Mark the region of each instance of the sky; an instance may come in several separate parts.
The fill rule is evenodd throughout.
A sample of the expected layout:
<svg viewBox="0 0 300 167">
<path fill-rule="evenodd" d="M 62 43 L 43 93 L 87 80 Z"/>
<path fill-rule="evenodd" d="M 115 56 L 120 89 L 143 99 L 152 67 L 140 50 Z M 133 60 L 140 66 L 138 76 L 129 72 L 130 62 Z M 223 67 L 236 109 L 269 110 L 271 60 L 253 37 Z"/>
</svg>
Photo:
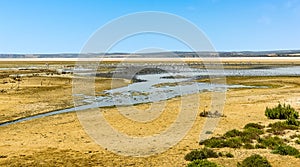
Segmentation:
<svg viewBox="0 0 300 167">
<path fill-rule="evenodd" d="M 277 50 L 300 49 L 300 0 L 184 0 L 186 1 L 173 0 L 83 0 L 0 0 L 0 53 L 5 53 L 9 54 L 16 53 L 28 54 L 41 53 L 79 53 L 90 37 L 100 28 L 109 22 L 122 16 L 137 12 L 152 11 L 156 11 L 165 12 L 177 15 L 186 19 L 194 24 L 206 35 L 217 51 L 250 51 Z M 123 40 L 111 48 L 110 52 L 136 52 L 148 48 L 161 48 L 165 50 L 182 51 L 188 51 L 189 48 L 179 41 L 168 37 L 155 34 L 146 34 L 144 35 L 139 35 Z"/>
</svg>

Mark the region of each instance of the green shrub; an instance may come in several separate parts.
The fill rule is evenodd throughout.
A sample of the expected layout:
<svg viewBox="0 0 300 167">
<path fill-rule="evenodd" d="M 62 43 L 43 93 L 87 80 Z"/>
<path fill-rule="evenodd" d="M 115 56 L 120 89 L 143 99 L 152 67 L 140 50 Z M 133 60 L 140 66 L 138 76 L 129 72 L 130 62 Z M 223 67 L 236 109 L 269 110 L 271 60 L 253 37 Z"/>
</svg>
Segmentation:
<svg viewBox="0 0 300 167">
<path fill-rule="evenodd" d="M 233 130 L 227 131 L 224 135 L 224 137 L 229 138 L 230 137 L 234 137 L 242 135 L 242 132 L 238 130 L 234 129 Z"/>
<path fill-rule="evenodd" d="M 278 137 L 276 136 L 274 137 L 272 137 L 260 138 L 258 141 L 263 148 L 270 148 L 272 149 L 280 145 L 284 144 L 284 141 Z M 258 148 L 258 145 L 257 146 Z"/>
<path fill-rule="evenodd" d="M 265 132 L 262 129 L 254 128 L 250 126 L 243 130 L 245 131 L 241 131 L 234 129 L 227 132 L 222 136 L 220 137 L 214 137 L 210 139 L 208 139 L 199 143 L 211 148 L 221 148 L 226 147 L 235 148 L 239 148 L 243 146 L 243 143 L 252 143 L 253 140 L 255 140 L 259 139 L 259 136 Z"/>
<path fill-rule="evenodd" d="M 249 128 L 262 129 L 264 128 L 264 126 L 256 123 L 249 123 L 245 125 L 244 128 L 245 129 Z"/>
<path fill-rule="evenodd" d="M 300 144 L 300 140 L 299 139 L 295 141 L 296 144 Z"/>
<path fill-rule="evenodd" d="M 234 157 L 234 155 L 228 152 L 227 153 L 225 152 L 226 153 L 219 152 L 218 155 L 219 157 L 223 157 L 232 158 Z"/>
<path fill-rule="evenodd" d="M 243 148 L 248 149 L 254 149 L 255 148 L 252 144 L 248 143 L 246 143 L 243 147 Z"/>
<path fill-rule="evenodd" d="M 284 155 L 288 155 L 295 156 L 299 154 L 299 151 L 295 148 L 291 146 L 285 145 L 278 145 L 280 146 L 276 146 L 274 150 L 273 149 L 272 153 L 277 154 Z"/>
<path fill-rule="evenodd" d="M 240 148 L 242 146 L 242 142 L 241 138 L 237 137 L 233 138 L 231 138 L 224 141 L 224 147 L 235 148 Z"/>
<path fill-rule="evenodd" d="M 288 125 L 300 126 L 298 125 L 300 125 L 300 121 L 298 121 L 293 117 L 288 117 L 286 121 L 284 122 Z"/>
<path fill-rule="evenodd" d="M 264 134 L 264 131 L 263 130 L 250 127 L 246 129 L 245 129 L 242 134 L 241 137 L 242 141 L 246 143 L 249 143 L 253 141 L 251 140 L 257 140 L 261 134 Z"/>
<path fill-rule="evenodd" d="M 272 129 L 268 129 L 267 132 L 270 132 L 276 134 L 281 134 L 281 132 L 288 129 L 293 130 L 297 130 L 298 128 L 297 126 L 293 125 L 288 125 L 286 121 L 282 122 L 281 121 L 273 123 L 272 123 L 267 126 L 271 128 Z"/>
<path fill-rule="evenodd" d="M 282 104 L 284 105 L 278 104 L 277 106 L 273 108 L 268 108 L 268 106 L 265 110 L 265 115 L 270 119 L 286 119 L 290 117 L 292 117 L 296 119 L 298 119 L 299 115 L 297 111 L 289 105 Z"/>
<path fill-rule="evenodd" d="M 211 162 L 207 160 L 196 160 L 191 162 L 186 166 L 189 167 L 217 167 L 219 166 L 215 163 Z"/>
<path fill-rule="evenodd" d="M 300 135 L 294 134 L 295 135 L 291 135 L 290 138 L 292 139 L 296 138 L 300 138 Z"/>
<path fill-rule="evenodd" d="M 248 157 L 241 162 L 243 163 L 238 163 L 237 166 L 240 167 L 271 167 L 271 166 L 267 159 L 257 154 L 255 154 L 253 155 L 249 157 Z"/>
<path fill-rule="evenodd" d="M 267 147 L 261 144 L 256 144 L 255 147 L 257 149 L 266 149 Z"/>
<path fill-rule="evenodd" d="M 229 158 L 233 158 L 234 156 L 234 155 L 230 153 L 226 153 L 225 156 Z"/>
<path fill-rule="evenodd" d="M 214 138 L 208 139 L 202 142 L 200 142 L 200 144 L 204 144 L 206 147 L 215 148 L 222 148 L 226 147 L 233 148 L 239 148 L 241 147 L 243 143 L 240 137 L 229 138 L 227 139 L 220 137 L 218 138 Z"/>
<path fill-rule="evenodd" d="M 220 137 L 211 137 L 213 138 L 209 139 L 203 141 L 199 143 L 199 144 L 203 145 L 202 144 L 206 146 L 206 147 L 215 148 L 220 148 L 224 147 L 224 143 L 223 145 L 225 139 Z"/>
<path fill-rule="evenodd" d="M 218 154 L 212 150 L 207 148 L 205 148 L 198 150 L 194 150 L 187 154 L 186 154 L 184 158 L 186 159 L 184 160 L 191 161 L 199 159 L 200 160 L 208 158 L 217 158 L 218 156 Z"/>
</svg>

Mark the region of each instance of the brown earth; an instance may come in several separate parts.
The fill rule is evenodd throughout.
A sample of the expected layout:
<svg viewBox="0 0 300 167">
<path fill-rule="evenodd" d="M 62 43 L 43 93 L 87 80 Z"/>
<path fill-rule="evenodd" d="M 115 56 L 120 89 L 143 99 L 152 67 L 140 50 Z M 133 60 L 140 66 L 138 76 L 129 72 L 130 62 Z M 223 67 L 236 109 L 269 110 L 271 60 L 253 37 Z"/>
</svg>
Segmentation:
<svg viewBox="0 0 300 167">
<path fill-rule="evenodd" d="M 188 163 L 184 159 L 184 155 L 193 149 L 200 148 L 199 143 L 199 133 L 201 132 L 205 118 L 197 116 L 196 120 L 187 135 L 177 144 L 163 153 L 150 156 L 151 157 L 132 157 L 117 155 L 98 145 L 87 135 L 80 123 L 75 113 L 67 113 L 28 121 L 11 125 L 0 127 L 1 134 L 0 143 L 0 165 L 3 166 L 184 166 Z M 241 89 L 232 89 L 227 91 L 226 102 L 224 110 L 224 114 L 212 136 L 225 133 L 225 132 L 234 128 L 238 129 L 250 122 L 260 122 L 264 124 L 270 122 L 264 115 L 265 106 L 273 106 L 280 102 L 284 102 L 290 104 L 299 111 L 300 109 L 300 86 L 300 78 L 294 77 L 249 77 L 247 78 L 228 78 L 227 82 L 235 84 L 260 85 L 267 85 L 271 88 Z M 56 78 L 33 78 L 26 78 L 21 85 L 22 90 L 0 94 L 1 100 L 1 120 L 8 120 L 17 118 L 19 115 L 26 116 L 44 111 L 71 106 L 69 102 L 71 97 L 71 87 L 68 83 L 68 79 Z M 181 104 L 181 97 L 176 97 L 167 101 L 159 118 L 147 123 L 141 123 L 130 120 L 119 113 L 117 108 L 106 108 L 100 109 L 107 121 L 116 129 L 129 135 L 141 137 L 159 133 L 168 128 L 171 123 L 175 120 Z M 241 149 L 229 149 L 226 148 L 217 150 L 231 152 L 235 158 L 219 158 L 210 160 L 216 162 L 221 165 L 230 167 L 235 166 L 237 162 L 242 160 L 253 153 L 259 153 L 267 158 L 274 167 L 289 166 L 300 166 L 300 160 L 290 156 L 282 156 L 270 153 L 269 149 L 255 149 L 251 150 Z M 210 99 L 211 93 L 207 92 L 196 95 L 191 95 L 187 96 L 187 100 L 194 104 L 195 96 L 199 96 L 200 107 L 197 111 L 209 110 Z M 133 108 L 143 111 L 149 109 L 151 104 L 134 105 Z M 51 81 L 53 85 L 39 87 L 41 79 L 46 79 L 45 83 Z M 123 109 L 133 109 L 129 107 L 120 107 Z M 295 145 L 296 148 L 300 149 L 299 145 Z M 23 113 L 25 109 L 29 112 Z"/>
</svg>

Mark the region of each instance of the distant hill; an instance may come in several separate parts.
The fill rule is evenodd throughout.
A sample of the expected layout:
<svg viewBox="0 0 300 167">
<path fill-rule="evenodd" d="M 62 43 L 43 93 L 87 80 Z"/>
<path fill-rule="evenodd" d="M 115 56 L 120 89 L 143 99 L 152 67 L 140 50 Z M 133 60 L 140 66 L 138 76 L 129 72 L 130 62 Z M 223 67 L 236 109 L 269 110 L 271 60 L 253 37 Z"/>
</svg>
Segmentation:
<svg viewBox="0 0 300 167">
<path fill-rule="evenodd" d="M 93 57 L 97 57 L 102 56 L 100 57 L 117 58 L 121 58 L 125 57 L 128 58 L 132 57 L 137 58 L 137 57 L 144 58 L 149 58 L 154 57 L 152 58 L 175 57 L 183 57 L 187 58 L 192 57 L 199 57 L 199 55 L 202 57 L 212 57 L 216 55 L 218 55 L 221 57 L 300 57 L 300 50 L 282 50 L 278 51 L 244 51 L 222 52 L 178 52 L 180 51 L 168 52 L 146 53 L 109 53 L 105 54 L 101 53 L 97 54 L 96 53 L 90 54 L 86 54 L 82 55 L 75 53 L 53 54 L 0 54 L 0 58 L 70 58 L 87 57 L 91 58 Z"/>
</svg>

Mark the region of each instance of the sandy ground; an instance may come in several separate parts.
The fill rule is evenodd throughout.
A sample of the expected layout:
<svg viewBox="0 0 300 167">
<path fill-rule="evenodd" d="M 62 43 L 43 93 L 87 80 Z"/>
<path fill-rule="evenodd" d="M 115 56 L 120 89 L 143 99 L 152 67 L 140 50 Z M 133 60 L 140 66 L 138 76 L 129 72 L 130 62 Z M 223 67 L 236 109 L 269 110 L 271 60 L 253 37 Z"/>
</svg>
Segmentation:
<svg viewBox="0 0 300 167">
<path fill-rule="evenodd" d="M 0 77 L 0 123 L 16 119 L 50 111 L 72 107 L 74 106 L 72 92 L 72 77 L 68 75 L 56 75 L 28 77 L 23 77 L 19 80 L 8 77 L 4 73 L 13 73 L 13 71 L 5 71 L 1 73 L 3 77 Z M 118 87 L 127 85 L 129 81 L 121 79 L 114 79 L 114 84 L 111 84 L 112 79 L 99 78 L 95 80 L 95 90 L 98 91 L 109 89 L 112 87 Z"/>
<path fill-rule="evenodd" d="M 205 119 L 201 117 L 197 116 L 193 126 L 184 138 L 176 145 L 164 152 L 160 154 L 153 155 L 149 157 L 132 157 L 117 155 L 98 145 L 87 135 L 80 123 L 75 113 L 67 113 L 33 120 L 3 127 L 0 127 L 1 134 L 0 143 L 0 165 L 3 166 L 115 166 L 184 166 L 188 163 L 184 159 L 184 155 L 193 149 L 200 148 L 199 143 L 199 135 L 202 129 Z M 226 102 L 224 112 L 225 117 L 222 117 L 216 129 L 212 135 L 214 136 L 225 132 L 234 128 L 238 129 L 250 122 L 261 122 L 266 125 L 269 121 L 264 115 L 264 110 L 266 106 L 271 106 L 275 105 L 279 102 L 289 103 L 299 111 L 300 107 L 300 78 L 294 77 L 258 77 L 254 78 L 242 78 L 228 79 L 228 83 L 239 83 L 253 85 L 272 85 L 272 88 L 248 89 L 236 89 L 227 91 Z M 66 101 L 71 97 L 71 86 L 63 79 L 58 79 L 55 81 L 51 80 L 52 85 L 61 85 L 54 89 L 49 85 L 46 90 L 38 88 L 35 93 L 29 94 L 27 92 L 11 92 L 7 94 L 0 94 L 1 102 L 1 120 L 15 119 L 18 115 L 27 116 L 38 112 L 51 110 L 58 106 L 64 105 L 68 106 L 71 103 L 64 103 L 64 97 Z M 115 129 L 126 134 L 139 137 L 158 134 L 167 129 L 171 123 L 175 120 L 179 111 L 181 103 L 181 97 L 167 100 L 159 117 L 151 122 L 141 123 L 130 120 L 119 113 L 118 108 L 105 108 L 87 112 L 102 112 L 105 118 Z M 227 158 L 209 159 L 224 166 L 236 166 L 237 162 L 242 160 L 253 153 L 259 153 L 267 158 L 274 167 L 289 166 L 300 166 L 300 160 L 289 156 L 280 156 L 275 154 L 271 154 L 269 149 L 256 149 L 252 150 L 240 149 L 230 149 L 224 148 L 219 151 L 229 151 L 235 155 L 233 159 Z M 207 92 L 196 95 L 190 95 L 185 98 L 192 103 L 195 103 L 195 96 L 200 96 L 199 102 L 200 106 L 198 112 L 210 109 L 206 106 L 210 104 L 210 99 L 211 93 Z M 133 108 L 142 111 L 147 111 L 151 106 L 151 104 L 134 105 Z M 34 85 L 39 85 L 40 81 L 33 78 L 29 78 L 23 83 L 29 82 Z M 120 108 L 126 110 L 131 110 L 131 107 L 122 107 Z M 23 113 L 25 108 L 27 112 Z"/>
</svg>

